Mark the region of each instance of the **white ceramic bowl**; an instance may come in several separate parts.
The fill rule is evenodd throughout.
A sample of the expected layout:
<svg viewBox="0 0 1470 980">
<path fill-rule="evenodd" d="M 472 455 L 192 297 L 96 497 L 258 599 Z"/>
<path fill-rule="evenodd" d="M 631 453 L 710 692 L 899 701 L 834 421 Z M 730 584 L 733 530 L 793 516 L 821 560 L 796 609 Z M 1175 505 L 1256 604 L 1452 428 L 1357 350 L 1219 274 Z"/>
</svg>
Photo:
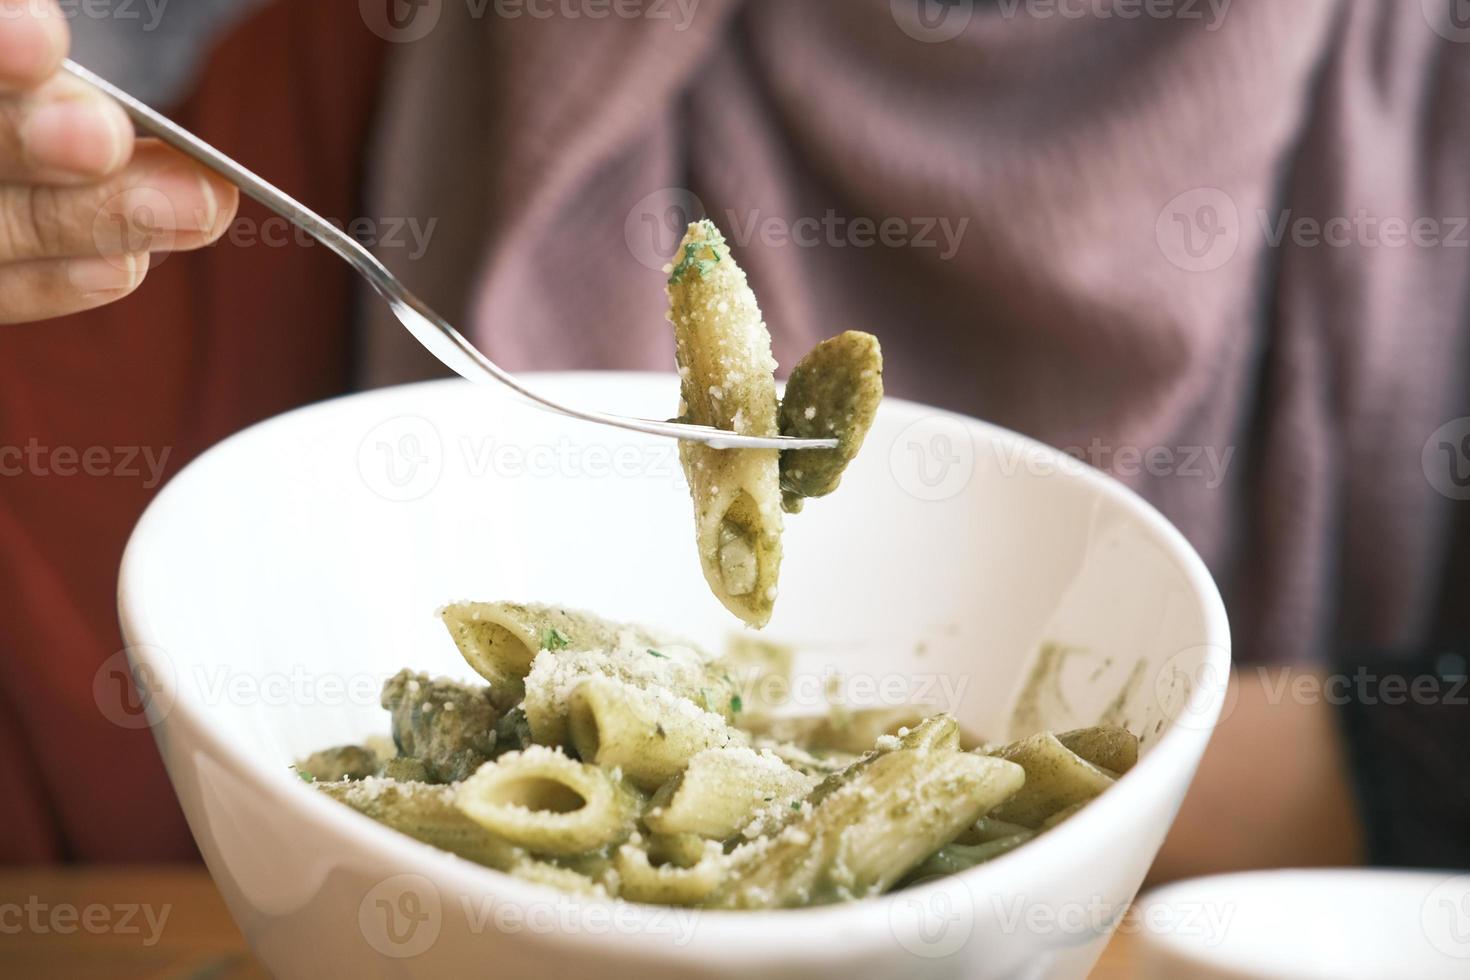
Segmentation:
<svg viewBox="0 0 1470 980">
<path fill-rule="evenodd" d="M 1083 977 L 1137 889 L 1187 788 L 1220 707 L 1229 655 L 1226 619 L 1215 586 L 1194 551 L 1157 513 L 1114 481 L 1034 442 L 977 421 L 890 399 L 842 490 L 789 522 L 781 594 L 768 634 L 799 647 L 797 698 L 814 708 L 828 672 L 841 672 L 853 704 L 915 699 L 955 712 L 968 729 L 989 738 L 1093 724 L 1110 711 L 1144 737 L 1142 761 L 1108 793 L 1040 840 L 973 871 L 885 898 L 813 910 L 719 914 L 578 901 L 437 852 L 319 796 L 287 767 L 308 750 L 387 731 L 376 688 L 401 666 L 470 677 L 433 613 L 444 602 L 465 597 L 542 599 L 668 626 L 717 646 L 736 624 L 707 592 L 695 556 L 687 495 L 671 443 L 571 422 L 455 381 L 373 392 L 296 411 L 237 434 L 193 463 L 164 489 L 139 523 L 124 559 L 119 590 L 122 623 L 159 745 L 203 856 L 253 949 L 278 976 L 433 976 L 477 970 L 504 978 L 591 975 L 607 978 L 844 976 Z M 591 407 L 663 417 L 677 397 L 671 375 L 568 374 L 533 378 L 548 391 Z M 1062 650 L 1049 671 L 1033 669 L 1046 644 Z"/>
<path fill-rule="evenodd" d="M 1201 980 L 1455 980 L 1470 976 L 1470 874 L 1379 869 L 1313 869 L 1263 871 L 1206 877 L 1171 884 L 1144 895 L 1129 920 L 1139 927 L 1139 976 L 1145 980 L 1172 980 L 1178 976 Z"/>
</svg>

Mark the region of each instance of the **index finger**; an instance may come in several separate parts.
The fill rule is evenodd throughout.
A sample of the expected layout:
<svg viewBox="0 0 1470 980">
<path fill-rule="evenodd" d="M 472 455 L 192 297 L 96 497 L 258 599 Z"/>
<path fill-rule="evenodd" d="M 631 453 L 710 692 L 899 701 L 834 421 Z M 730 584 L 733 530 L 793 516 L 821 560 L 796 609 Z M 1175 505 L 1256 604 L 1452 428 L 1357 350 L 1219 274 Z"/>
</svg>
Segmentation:
<svg viewBox="0 0 1470 980">
<path fill-rule="evenodd" d="M 0 88 L 11 91 L 34 88 L 56 73 L 69 48 L 69 29 L 55 0 L 0 0 Z"/>
</svg>

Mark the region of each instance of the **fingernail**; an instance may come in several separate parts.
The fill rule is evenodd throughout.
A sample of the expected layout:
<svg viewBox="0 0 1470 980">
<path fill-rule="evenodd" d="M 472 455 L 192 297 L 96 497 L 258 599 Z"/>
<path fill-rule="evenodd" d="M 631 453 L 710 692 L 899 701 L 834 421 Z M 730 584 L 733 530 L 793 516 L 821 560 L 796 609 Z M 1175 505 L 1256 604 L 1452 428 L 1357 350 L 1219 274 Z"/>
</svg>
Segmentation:
<svg viewBox="0 0 1470 980">
<path fill-rule="evenodd" d="M 149 257 L 146 253 L 69 260 L 67 264 L 68 279 L 73 287 L 84 295 L 90 295 L 120 292 L 133 289 L 140 283 L 148 268 Z"/>
<path fill-rule="evenodd" d="M 207 232 L 213 229 L 219 217 L 218 199 L 209 181 L 195 170 L 174 169 L 156 173 L 134 188 L 130 193 L 137 198 L 140 208 L 146 208 L 161 196 L 168 203 L 159 216 L 165 229 L 180 232 Z"/>
<path fill-rule="evenodd" d="M 120 109 L 101 99 L 88 97 L 70 99 L 39 106 L 28 112 L 19 132 L 28 163 L 37 168 L 47 168 L 84 176 L 98 176 L 113 172 L 124 163 L 130 123 Z"/>
</svg>

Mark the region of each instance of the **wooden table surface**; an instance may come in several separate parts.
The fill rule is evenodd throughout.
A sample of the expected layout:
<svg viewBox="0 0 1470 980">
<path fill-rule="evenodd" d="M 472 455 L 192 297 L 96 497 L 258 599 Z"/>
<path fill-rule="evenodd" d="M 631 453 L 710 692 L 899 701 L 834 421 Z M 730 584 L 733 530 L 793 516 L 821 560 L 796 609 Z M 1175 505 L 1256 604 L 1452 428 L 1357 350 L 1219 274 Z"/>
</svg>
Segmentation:
<svg viewBox="0 0 1470 980">
<path fill-rule="evenodd" d="M 129 980 L 253 980 L 270 976 L 251 954 L 207 872 L 200 866 L 0 869 L 0 977 Z M 1133 975 L 1129 934 L 1116 935 L 1092 974 L 1093 980 L 1126 980 Z"/>
</svg>

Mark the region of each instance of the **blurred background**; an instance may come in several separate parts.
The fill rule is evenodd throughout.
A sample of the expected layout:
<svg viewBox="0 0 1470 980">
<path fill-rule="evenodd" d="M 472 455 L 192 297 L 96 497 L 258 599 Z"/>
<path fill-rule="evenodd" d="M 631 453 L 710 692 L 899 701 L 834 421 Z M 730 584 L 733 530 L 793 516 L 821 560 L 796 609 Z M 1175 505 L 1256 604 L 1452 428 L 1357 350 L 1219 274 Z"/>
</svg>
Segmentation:
<svg viewBox="0 0 1470 980">
<path fill-rule="evenodd" d="M 1239 868 L 1366 864 L 1470 868 L 1467 651 L 1470 634 L 1470 116 L 1470 9 L 1460 0 L 256 0 L 96 0 L 55 5 L 72 35 L 72 57 L 161 109 L 347 229 L 501 364 L 512 369 L 671 369 L 661 272 L 688 221 L 708 215 L 722 227 L 760 298 L 782 365 L 844 328 L 883 337 L 888 392 L 981 417 L 1060 447 L 1132 485 L 1187 534 L 1221 585 L 1233 625 L 1237 669 L 1225 718 L 1154 874 L 1157 881 Z M 136 904 L 179 911 L 160 948 L 131 935 L 73 936 L 61 961 L 56 931 L 0 930 L 27 970 L 119 975 L 154 971 L 252 968 L 203 873 L 131 687 L 113 610 L 117 566 L 131 526 L 161 484 L 207 446 L 253 422 L 321 398 L 442 374 L 333 255 L 248 201 L 201 248 L 175 252 L 154 236 L 146 278 L 123 300 L 59 317 L 7 315 L 0 341 L 0 908 Z M 53 0 L 2 0 L 0 40 L 11 23 Z M 124 234 L 167 221 L 152 212 L 123 214 Z"/>
</svg>

